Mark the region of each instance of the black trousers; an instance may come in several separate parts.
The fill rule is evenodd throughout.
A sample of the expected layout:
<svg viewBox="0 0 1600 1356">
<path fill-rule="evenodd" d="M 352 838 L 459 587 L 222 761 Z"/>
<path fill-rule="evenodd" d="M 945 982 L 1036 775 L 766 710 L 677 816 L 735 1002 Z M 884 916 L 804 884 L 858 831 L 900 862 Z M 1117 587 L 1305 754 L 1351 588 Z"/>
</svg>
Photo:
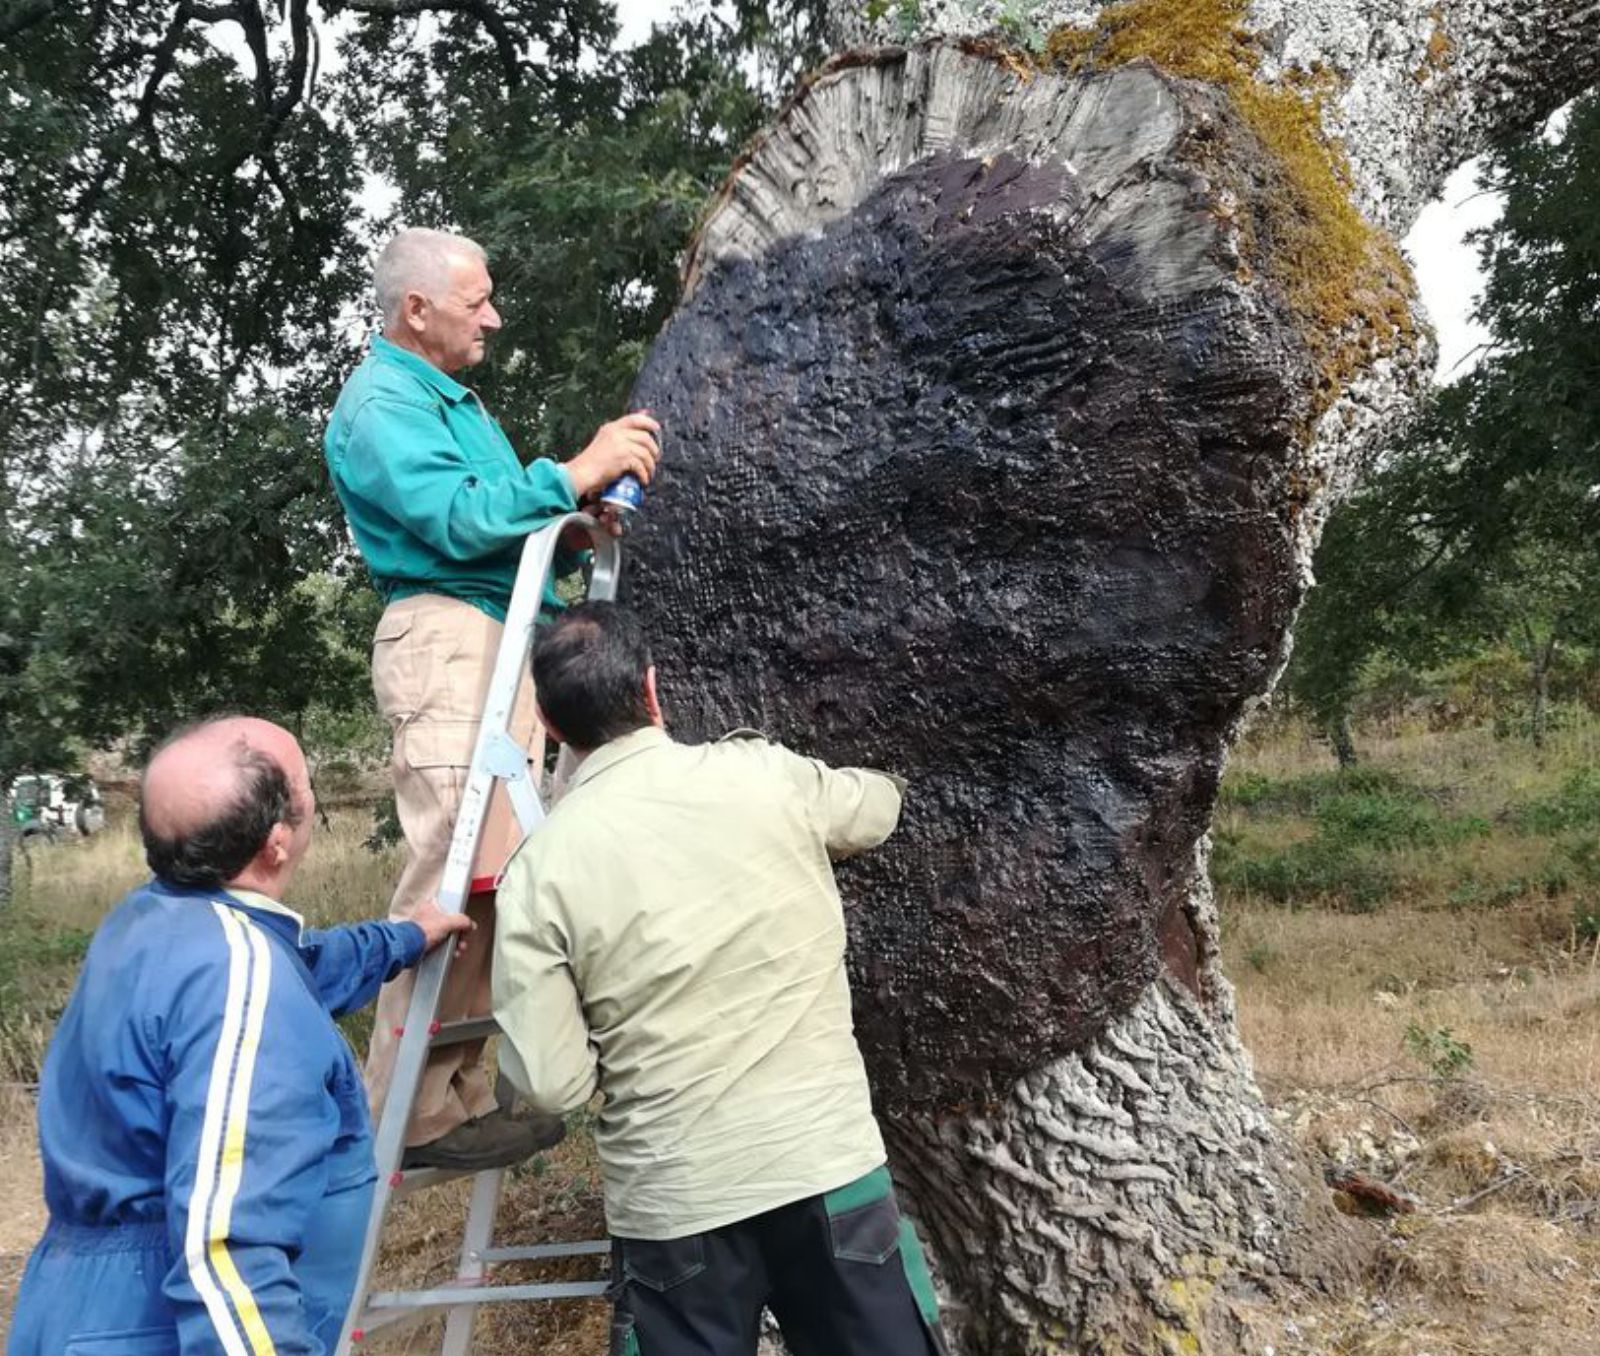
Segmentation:
<svg viewBox="0 0 1600 1356">
<path fill-rule="evenodd" d="M 701 1234 L 665 1241 L 614 1238 L 612 1356 L 754 1356 L 763 1306 L 770 1307 L 794 1356 L 947 1356 L 922 1247 L 910 1223 L 899 1214 L 887 1170 L 882 1168 L 846 1186 Z"/>
</svg>

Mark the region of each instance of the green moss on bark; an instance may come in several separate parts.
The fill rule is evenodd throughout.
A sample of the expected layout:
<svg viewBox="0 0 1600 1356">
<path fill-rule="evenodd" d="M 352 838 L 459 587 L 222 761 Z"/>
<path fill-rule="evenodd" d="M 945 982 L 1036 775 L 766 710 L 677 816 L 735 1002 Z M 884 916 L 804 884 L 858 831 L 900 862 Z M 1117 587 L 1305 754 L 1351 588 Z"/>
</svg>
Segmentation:
<svg viewBox="0 0 1600 1356">
<path fill-rule="evenodd" d="M 1354 374 L 1374 358 L 1413 342 L 1411 311 L 1414 283 L 1395 243 L 1364 219 L 1353 202 L 1354 183 L 1348 160 L 1323 130 L 1323 103 L 1338 87 L 1331 72 L 1311 72 L 1270 83 L 1261 76 L 1262 50 L 1243 25 L 1247 0 L 1128 0 L 1104 10 L 1093 27 L 1057 29 L 1047 40 L 1044 61 L 1052 68 L 1081 73 L 1146 58 L 1170 74 L 1220 88 L 1271 159 L 1271 172 L 1239 193 L 1238 218 L 1245 258 L 1282 289 L 1324 377 L 1319 408 L 1331 401 Z"/>
</svg>

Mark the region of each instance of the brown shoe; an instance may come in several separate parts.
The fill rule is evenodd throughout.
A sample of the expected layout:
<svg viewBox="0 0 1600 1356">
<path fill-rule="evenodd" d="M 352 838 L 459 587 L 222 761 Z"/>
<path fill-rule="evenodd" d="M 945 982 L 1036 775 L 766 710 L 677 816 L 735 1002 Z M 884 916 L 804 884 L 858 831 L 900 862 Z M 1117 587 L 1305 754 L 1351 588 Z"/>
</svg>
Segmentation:
<svg viewBox="0 0 1600 1356">
<path fill-rule="evenodd" d="M 536 1110 L 522 1100 L 515 1087 L 503 1073 L 499 1073 L 494 1086 L 494 1095 L 501 1110 L 518 1123 L 531 1127 L 540 1139 L 540 1149 L 551 1147 L 566 1137 L 565 1118 Z"/>
<path fill-rule="evenodd" d="M 564 1122 L 552 1116 L 529 1121 L 514 1120 L 503 1111 L 496 1110 L 482 1117 L 469 1120 L 439 1138 L 428 1143 L 407 1148 L 402 1161 L 402 1169 L 437 1168 L 455 1171 L 480 1171 L 509 1166 L 559 1142 L 565 1132 Z"/>
</svg>

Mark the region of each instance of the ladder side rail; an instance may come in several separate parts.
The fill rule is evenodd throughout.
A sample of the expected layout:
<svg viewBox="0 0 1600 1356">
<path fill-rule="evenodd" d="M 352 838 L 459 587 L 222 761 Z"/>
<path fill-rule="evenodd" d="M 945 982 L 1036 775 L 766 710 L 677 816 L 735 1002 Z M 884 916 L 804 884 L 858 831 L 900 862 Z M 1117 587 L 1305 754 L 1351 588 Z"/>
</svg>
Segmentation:
<svg viewBox="0 0 1600 1356">
<path fill-rule="evenodd" d="M 502 1168 L 478 1173 L 474 1179 L 456 1280 L 463 1285 L 482 1285 L 488 1274 L 489 1266 L 485 1254 L 489 1251 L 505 1173 Z M 477 1311 L 477 1306 L 465 1305 L 449 1311 L 441 1356 L 470 1356 L 472 1337 Z"/>
</svg>

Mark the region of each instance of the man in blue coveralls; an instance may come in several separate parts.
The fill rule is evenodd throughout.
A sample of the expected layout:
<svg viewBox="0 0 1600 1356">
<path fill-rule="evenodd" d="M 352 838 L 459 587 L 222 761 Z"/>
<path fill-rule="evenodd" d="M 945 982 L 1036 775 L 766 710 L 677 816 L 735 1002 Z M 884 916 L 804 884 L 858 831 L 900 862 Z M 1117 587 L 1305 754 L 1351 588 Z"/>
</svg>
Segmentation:
<svg viewBox="0 0 1600 1356">
<path fill-rule="evenodd" d="M 355 1060 L 331 1018 L 370 1003 L 381 983 L 471 922 L 427 903 L 407 923 L 373 922 L 323 930 L 309 929 L 281 900 L 309 843 L 315 806 L 304 756 L 290 733 L 265 721 L 231 716 L 181 732 L 156 752 L 142 778 L 140 828 L 153 880 L 133 890 L 100 925 L 45 1061 L 38 1112 L 49 1225 L 24 1274 L 7 1347 L 8 1356 L 167 1356 L 171 1354 L 317 1356 L 333 1348 L 353 1289 L 375 1176 L 368 1112 Z"/>
<path fill-rule="evenodd" d="M 475 391 L 462 382 L 501 325 L 483 249 L 461 235 L 415 228 L 399 232 L 377 257 L 373 284 L 383 329 L 340 393 L 324 439 L 330 477 L 376 588 L 386 605 L 373 637 L 372 678 L 378 705 L 393 733 L 391 769 L 407 860 L 390 905 L 390 918 L 404 918 L 438 891 L 523 544 L 529 533 L 593 500 L 610 482 L 627 473 L 648 484 L 658 456 L 656 420 L 635 412 L 601 426 L 586 447 L 565 461 L 521 460 Z M 405 1166 L 476 1170 L 515 1163 L 561 1136 L 560 1119 L 509 1117 L 498 1108 L 476 1040 L 433 1049 L 415 1092 L 407 1129 Z M 448 972 L 436 1016 L 443 1022 L 488 1014 L 493 911 L 480 896 L 467 904 L 480 929 Z M 385 1100 L 411 993 L 410 975 L 403 975 L 380 996 L 365 1073 L 374 1117 Z M 494 877 L 516 843 L 515 825 L 502 792 L 489 805 L 474 876 Z M 512 724 L 535 769 L 542 768 L 543 742 L 526 682 Z"/>
</svg>

